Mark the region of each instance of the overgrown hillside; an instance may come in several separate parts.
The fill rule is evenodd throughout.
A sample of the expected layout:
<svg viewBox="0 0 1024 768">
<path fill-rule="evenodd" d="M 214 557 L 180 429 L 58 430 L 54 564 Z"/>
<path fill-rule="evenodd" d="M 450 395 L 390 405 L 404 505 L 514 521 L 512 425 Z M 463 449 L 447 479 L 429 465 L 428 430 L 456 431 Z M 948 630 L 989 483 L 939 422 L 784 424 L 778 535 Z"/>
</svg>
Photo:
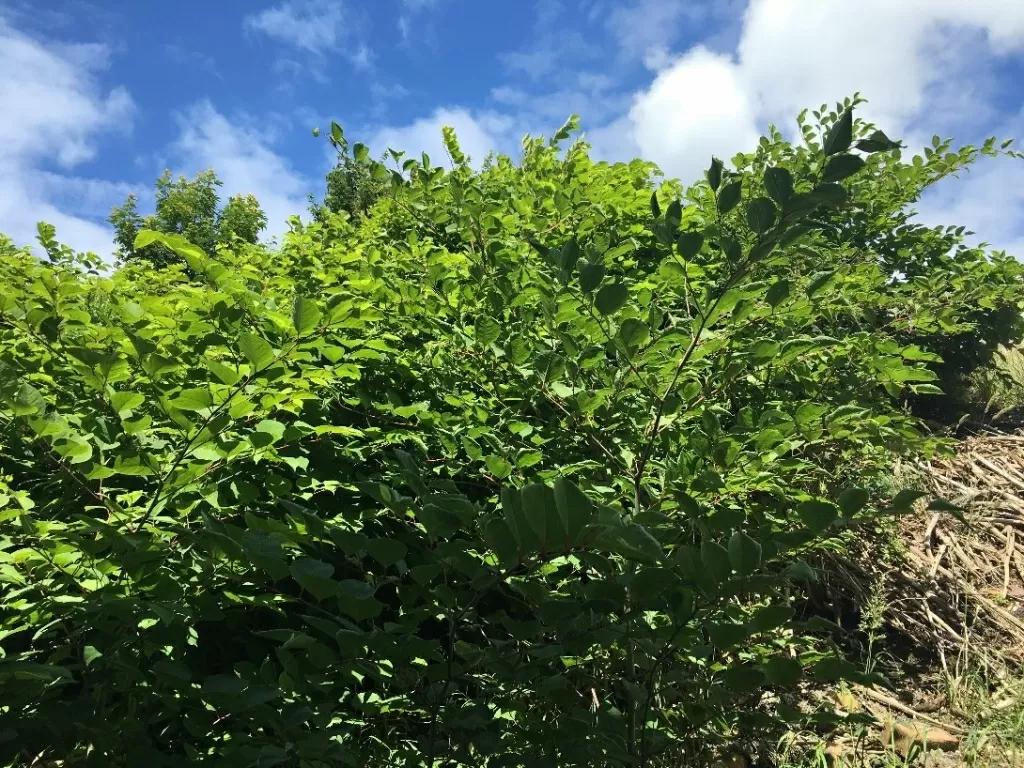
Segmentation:
<svg viewBox="0 0 1024 768">
<path fill-rule="evenodd" d="M 889 492 L 892 460 L 942 455 L 946 444 L 931 426 L 957 420 L 959 404 L 941 391 L 984 365 L 997 346 L 1019 340 L 1024 286 L 1016 260 L 963 245 L 963 228 L 925 228 L 907 218 L 925 187 L 1007 147 L 957 148 L 939 140 L 912 160 L 877 128 L 854 120 L 852 101 L 801 116 L 803 142 L 792 146 L 775 130 L 748 154 L 711 162 L 705 179 L 685 188 L 645 162 L 595 163 L 570 120 L 551 140 L 526 138 L 521 158 L 491 157 L 477 171 L 446 131 L 447 162 L 390 152 L 381 163 L 356 143 L 331 195 L 359 204 L 325 206 L 272 249 L 226 230 L 204 251 L 175 231 L 139 230 L 128 261 L 107 274 L 44 234 L 46 258 L 0 243 L 0 712 L 0 764 L 86 766 L 698 766 L 724 744 L 764 753 L 784 731 L 823 726 L 841 717 L 823 705 L 807 706 L 806 689 L 836 681 L 885 682 L 850 660 L 842 631 L 816 609 L 817 558 L 912 507 L 925 491 Z M 373 185 L 372 194 L 339 191 L 347 179 Z M 350 150 L 337 126 L 331 140 Z"/>
</svg>

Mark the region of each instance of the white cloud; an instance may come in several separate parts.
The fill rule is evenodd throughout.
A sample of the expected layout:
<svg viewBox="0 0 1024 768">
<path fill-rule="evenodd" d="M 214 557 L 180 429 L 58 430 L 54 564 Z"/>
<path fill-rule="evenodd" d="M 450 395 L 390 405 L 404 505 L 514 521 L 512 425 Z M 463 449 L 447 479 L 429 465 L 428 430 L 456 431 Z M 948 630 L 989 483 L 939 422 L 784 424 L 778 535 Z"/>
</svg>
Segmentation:
<svg viewBox="0 0 1024 768">
<path fill-rule="evenodd" d="M 267 236 L 276 237 L 287 231 L 286 221 L 289 217 L 304 212 L 307 202 L 307 194 L 315 190 L 313 182 L 294 169 L 287 159 L 276 153 L 271 146 L 273 137 L 256 129 L 243 119 L 230 120 L 205 101 L 194 105 L 180 119 L 181 132 L 171 148 L 172 155 L 180 160 L 183 172 L 190 175 L 206 168 L 213 168 L 223 183 L 220 193 L 223 199 L 236 194 L 254 194 L 268 216 Z M 303 128 L 302 136 L 309 136 Z"/>
<path fill-rule="evenodd" d="M 751 148 L 760 137 L 755 127 L 754 107 L 749 98 L 739 70 L 727 57 L 696 47 L 659 74 L 651 86 L 636 99 L 629 113 L 631 136 L 643 157 L 657 162 L 663 170 L 686 180 L 697 178 L 713 155 L 729 157 L 739 149 Z"/>
<path fill-rule="evenodd" d="M 277 41 L 317 54 L 334 48 L 342 36 L 344 19 L 341 3 L 328 0 L 287 0 L 279 5 L 245 17 L 243 24 L 246 29 L 264 34 Z"/>
<path fill-rule="evenodd" d="M 406 152 L 409 156 L 418 157 L 420 152 L 427 152 L 432 164 L 448 164 L 448 159 L 442 138 L 442 128 L 447 125 L 454 128 L 462 152 L 469 157 L 477 168 L 492 150 L 508 152 L 512 150 L 514 123 L 510 118 L 490 113 L 473 114 L 464 108 L 440 108 L 428 117 L 419 119 L 408 125 L 383 127 L 376 130 L 369 145 L 374 153 L 379 155 L 389 148 Z"/>
<path fill-rule="evenodd" d="M 122 200 L 129 187 L 94 179 L 83 179 L 50 170 L 54 167 L 67 171 L 96 156 L 98 139 L 106 133 L 129 131 L 135 107 L 125 88 L 101 89 L 97 75 L 109 66 L 109 51 L 104 45 L 46 44 L 21 33 L 0 19 L 0 103 L 5 107 L 0 113 L 0 231 L 27 245 L 34 240 L 37 221 L 43 220 L 56 225 L 58 239 L 80 250 L 90 250 L 107 257 L 113 250 L 111 230 L 104 221 L 111 205 Z"/>
<path fill-rule="evenodd" d="M 259 33 L 279 43 L 296 48 L 318 58 L 331 53 L 344 54 L 357 69 L 368 69 L 372 61 L 372 51 L 358 38 L 362 25 L 355 14 L 348 12 L 341 0 L 285 0 L 279 4 L 243 18 L 243 27 L 248 31 Z M 314 64 L 314 71 L 319 72 L 318 65 Z"/>
</svg>

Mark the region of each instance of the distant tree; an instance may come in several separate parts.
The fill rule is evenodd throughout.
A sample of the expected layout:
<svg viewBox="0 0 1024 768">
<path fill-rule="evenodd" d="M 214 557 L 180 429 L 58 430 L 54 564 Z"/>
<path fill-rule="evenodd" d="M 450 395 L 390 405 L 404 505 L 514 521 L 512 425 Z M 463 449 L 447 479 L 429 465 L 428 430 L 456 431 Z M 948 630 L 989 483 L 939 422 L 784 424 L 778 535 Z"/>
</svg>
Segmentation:
<svg viewBox="0 0 1024 768">
<path fill-rule="evenodd" d="M 168 169 L 155 182 L 155 212 L 147 217 L 139 214 L 137 197 L 131 194 L 123 205 L 114 208 L 108 220 L 115 229 L 114 239 L 121 260 L 145 259 L 157 264 L 165 264 L 178 258 L 160 244 L 153 244 L 137 251 L 134 246 L 136 236 L 141 229 L 151 229 L 170 234 L 179 234 L 211 254 L 219 243 L 229 243 L 236 237 L 251 243 L 256 242 L 261 231 L 266 227 L 267 219 L 257 200 L 250 194 L 232 196 L 222 208 L 217 188 L 223 185 L 213 169 L 199 172 L 192 181 L 181 175 L 175 180 Z"/>
<path fill-rule="evenodd" d="M 321 204 L 316 204 L 311 196 L 310 214 L 317 220 L 322 220 L 326 212 L 335 213 L 346 210 L 351 217 L 359 217 L 365 214 L 381 195 L 384 189 L 384 184 L 371 175 L 371 165 L 358 155 L 366 150 L 365 146 L 358 143 L 352 147 L 337 124 L 333 122 L 330 139 L 337 151 L 337 160 L 335 165 L 326 175 L 326 189 L 324 198 Z"/>
</svg>

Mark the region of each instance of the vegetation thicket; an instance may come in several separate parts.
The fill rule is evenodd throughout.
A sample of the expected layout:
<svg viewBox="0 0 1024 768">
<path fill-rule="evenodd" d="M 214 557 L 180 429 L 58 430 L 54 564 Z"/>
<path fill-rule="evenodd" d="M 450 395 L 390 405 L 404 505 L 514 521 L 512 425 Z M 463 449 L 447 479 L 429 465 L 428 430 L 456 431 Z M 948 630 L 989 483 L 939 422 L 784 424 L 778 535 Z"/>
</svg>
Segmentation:
<svg viewBox="0 0 1024 768">
<path fill-rule="evenodd" d="M 647 162 L 595 163 L 571 120 L 549 140 L 526 137 L 519 161 L 492 155 L 476 170 L 446 128 L 450 168 L 393 151 L 380 163 L 334 128 L 330 136 L 348 157 L 312 223 L 294 222 L 278 248 L 255 242 L 265 220 L 254 200 L 217 208 L 214 176 L 159 187 L 156 217 L 141 222 L 130 205 L 114 213 L 124 264 L 107 275 L 42 231 L 46 260 L 3 240 L 0 254 L 0 762 L 16 766 L 48 759 L 69 766 L 671 766 L 700 764 L 718 744 L 772 739 L 784 729 L 835 722 L 836 713 L 803 705 L 802 686 L 838 680 L 874 681 L 843 653 L 842 632 L 807 602 L 816 557 L 868 523 L 909 511 L 923 493 L 880 491 L 893 459 L 945 450 L 920 419 L 956 418 L 942 392 L 1021 337 L 1022 267 L 1008 256 L 965 245 L 963 228 L 917 225 L 911 207 L 927 187 L 986 155 L 1011 154 L 994 142 L 957 149 L 939 139 L 912 160 L 881 131 L 854 118 L 855 100 L 800 116 L 801 142 L 791 145 L 773 128 L 750 153 L 711 162 L 704 179 L 686 188 Z M 193 193 L 203 198 L 201 217 L 171 203 Z"/>
</svg>

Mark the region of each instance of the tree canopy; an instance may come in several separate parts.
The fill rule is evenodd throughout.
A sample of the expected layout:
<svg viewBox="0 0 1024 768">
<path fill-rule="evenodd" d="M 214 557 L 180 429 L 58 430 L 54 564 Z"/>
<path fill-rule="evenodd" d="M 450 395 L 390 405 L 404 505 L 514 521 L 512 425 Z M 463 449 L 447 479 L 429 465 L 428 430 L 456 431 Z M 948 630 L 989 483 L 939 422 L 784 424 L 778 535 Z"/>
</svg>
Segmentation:
<svg viewBox="0 0 1024 768">
<path fill-rule="evenodd" d="M 139 213 L 137 197 L 133 194 L 121 205 L 112 210 L 109 221 L 114 228 L 114 238 L 119 258 L 124 261 L 142 259 L 161 266 L 176 258 L 171 250 L 157 243 L 140 249 L 136 244 L 137 235 L 144 229 L 181 236 L 207 252 L 213 253 L 218 244 L 230 244 L 236 238 L 248 243 L 255 243 L 268 222 L 266 216 L 253 194 L 234 195 L 221 207 L 217 189 L 222 183 L 213 168 L 199 173 L 191 181 L 182 175 L 175 180 L 168 169 L 155 182 L 155 212 L 147 217 Z"/>
<path fill-rule="evenodd" d="M 0 755 L 12 765 L 39 757 L 71 765 L 378 766 L 667 766 L 700 764 L 717 744 L 773 737 L 796 724 L 835 721 L 827 706 L 797 707 L 797 686 L 839 680 L 875 681 L 845 657 L 840 629 L 808 608 L 813 556 L 879 519 L 909 512 L 924 494 L 909 489 L 889 497 L 880 481 L 893 458 L 945 451 L 914 410 L 942 393 L 945 355 L 963 369 L 979 362 L 968 350 L 1020 338 L 1021 266 L 1008 256 L 965 245 L 963 228 L 915 225 L 909 211 L 928 186 L 984 156 L 1007 153 L 994 142 L 956 149 L 943 140 L 908 160 L 900 144 L 854 116 L 855 100 L 800 116 L 802 142 L 791 145 L 774 129 L 749 152 L 710 162 L 705 178 L 685 187 L 646 162 L 595 162 L 572 119 L 549 139 L 526 137 L 519 159 L 496 155 L 476 171 L 446 128 L 449 167 L 392 153 L 384 164 L 360 149 L 350 159 L 380 192 L 360 217 L 329 213 L 293 228 L 276 248 L 216 233 L 228 217 L 176 218 L 176 201 L 192 194 L 214 209 L 213 176 L 166 186 L 155 218 L 141 223 L 126 205 L 123 248 L 175 257 L 135 259 L 110 275 L 95 275 L 67 250 L 44 262 L 4 241 L 0 249 L 0 407 Z"/>
</svg>

